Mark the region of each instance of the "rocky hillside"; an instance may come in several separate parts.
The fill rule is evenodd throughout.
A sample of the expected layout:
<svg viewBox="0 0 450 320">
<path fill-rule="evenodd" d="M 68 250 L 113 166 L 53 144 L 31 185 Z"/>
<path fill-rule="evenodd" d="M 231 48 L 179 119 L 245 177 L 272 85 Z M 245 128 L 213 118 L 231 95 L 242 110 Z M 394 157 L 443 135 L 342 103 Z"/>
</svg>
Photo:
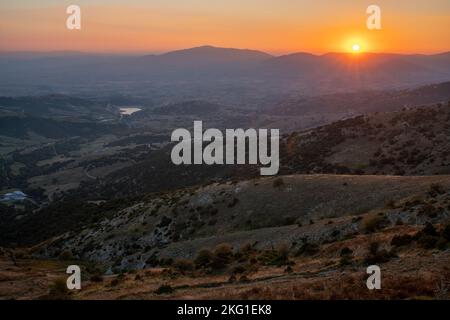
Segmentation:
<svg viewBox="0 0 450 320">
<path fill-rule="evenodd" d="M 440 223 L 450 218 L 450 176 L 415 177 L 311 175 L 297 175 L 278 178 L 264 178 L 234 183 L 215 184 L 194 189 L 187 189 L 165 194 L 161 196 L 144 198 L 133 205 L 117 212 L 114 216 L 76 231 L 70 232 L 38 246 L 33 249 L 35 255 L 42 257 L 56 257 L 68 254 L 78 259 L 99 262 L 108 266 L 109 271 L 136 269 L 158 266 L 168 259 L 194 258 L 201 249 L 214 247 L 222 243 L 228 243 L 236 249 L 248 243 L 259 249 L 274 248 L 284 243 L 293 250 L 306 242 L 316 245 L 338 241 L 381 227 L 392 226 L 396 224 L 423 225 L 428 222 Z"/>
<path fill-rule="evenodd" d="M 423 175 L 450 174 L 450 103 L 438 105 L 414 108 L 388 113 L 380 113 L 343 120 L 305 132 L 290 134 L 284 141 L 283 158 L 283 173 L 319 173 L 362 174 Z"/>
</svg>

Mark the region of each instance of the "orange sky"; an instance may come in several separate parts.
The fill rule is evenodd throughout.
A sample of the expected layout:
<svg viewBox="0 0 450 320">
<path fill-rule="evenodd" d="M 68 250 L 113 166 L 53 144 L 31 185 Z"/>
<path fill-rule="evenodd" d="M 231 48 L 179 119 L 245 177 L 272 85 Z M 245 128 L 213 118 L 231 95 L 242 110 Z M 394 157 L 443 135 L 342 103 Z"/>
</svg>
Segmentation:
<svg viewBox="0 0 450 320">
<path fill-rule="evenodd" d="M 0 51 L 40 51 L 71 50 L 95 52 L 159 52 L 208 44 L 216 46 L 259 49 L 277 54 L 300 51 L 319 53 L 335 51 L 349 51 L 353 43 L 358 42 L 364 51 L 413 53 L 430 53 L 450 51 L 450 0 L 395 0 L 374 1 L 354 0 L 326 1 L 278 0 L 229 0 L 225 1 L 188 0 L 182 1 L 164 0 L 71 0 L 25 0 L 17 1 L 3 0 L 0 6 Z M 82 10 L 82 30 L 70 31 L 65 28 L 66 8 L 69 4 L 79 4 Z M 366 29 L 366 6 L 377 3 L 382 9 L 382 31 L 370 31 Z"/>
</svg>

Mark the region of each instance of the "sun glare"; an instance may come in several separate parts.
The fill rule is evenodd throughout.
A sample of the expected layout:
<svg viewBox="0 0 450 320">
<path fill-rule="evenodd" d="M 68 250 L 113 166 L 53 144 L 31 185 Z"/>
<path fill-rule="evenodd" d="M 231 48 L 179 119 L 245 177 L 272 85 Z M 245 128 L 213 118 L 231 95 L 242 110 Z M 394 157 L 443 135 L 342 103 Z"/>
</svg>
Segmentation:
<svg viewBox="0 0 450 320">
<path fill-rule="evenodd" d="M 359 44 L 356 43 L 352 45 L 352 51 L 355 52 L 360 52 L 361 48 Z"/>
</svg>

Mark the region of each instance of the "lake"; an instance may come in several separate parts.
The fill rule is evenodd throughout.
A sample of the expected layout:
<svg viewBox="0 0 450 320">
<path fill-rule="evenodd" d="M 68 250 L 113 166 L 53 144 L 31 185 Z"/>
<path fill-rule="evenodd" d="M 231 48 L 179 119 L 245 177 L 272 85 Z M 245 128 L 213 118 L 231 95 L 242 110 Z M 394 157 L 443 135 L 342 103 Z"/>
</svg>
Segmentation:
<svg viewBox="0 0 450 320">
<path fill-rule="evenodd" d="M 141 108 L 133 107 L 127 107 L 125 108 L 120 108 L 120 113 L 123 115 L 130 115 L 134 113 L 142 110 Z"/>
</svg>

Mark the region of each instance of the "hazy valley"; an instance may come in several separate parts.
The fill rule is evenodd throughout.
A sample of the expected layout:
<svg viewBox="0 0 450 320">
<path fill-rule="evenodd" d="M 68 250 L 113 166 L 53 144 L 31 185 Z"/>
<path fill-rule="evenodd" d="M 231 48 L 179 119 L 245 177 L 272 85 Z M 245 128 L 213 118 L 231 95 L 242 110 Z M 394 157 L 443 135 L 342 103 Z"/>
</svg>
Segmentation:
<svg viewBox="0 0 450 320">
<path fill-rule="evenodd" d="M 141 56 L 96 56 L 74 53 L 0 55 L 0 65 L 5 73 L 0 82 L 0 253 L 0 298 L 158 299 L 165 298 L 306 299 L 448 297 L 450 229 L 450 54 L 426 55 L 367 54 L 359 57 L 333 53 L 319 56 L 303 53 L 275 57 L 259 51 L 215 48 L 206 46 L 159 55 Z M 217 128 L 280 128 L 280 175 L 260 178 L 258 165 L 175 166 L 170 160 L 171 132 L 177 128 L 191 128 L 194 120 L 202 120 L 206 126 Z M 82 265 L 84 290 L 74 294 L 60 288 L 66 264 Z M 371 294 L 362 280 L 368 264 L 380 264 L 386 277 L 385 291 Z M 46 85 L 36 85 L 40 76 L 45 76 Z"/>
</svg>

